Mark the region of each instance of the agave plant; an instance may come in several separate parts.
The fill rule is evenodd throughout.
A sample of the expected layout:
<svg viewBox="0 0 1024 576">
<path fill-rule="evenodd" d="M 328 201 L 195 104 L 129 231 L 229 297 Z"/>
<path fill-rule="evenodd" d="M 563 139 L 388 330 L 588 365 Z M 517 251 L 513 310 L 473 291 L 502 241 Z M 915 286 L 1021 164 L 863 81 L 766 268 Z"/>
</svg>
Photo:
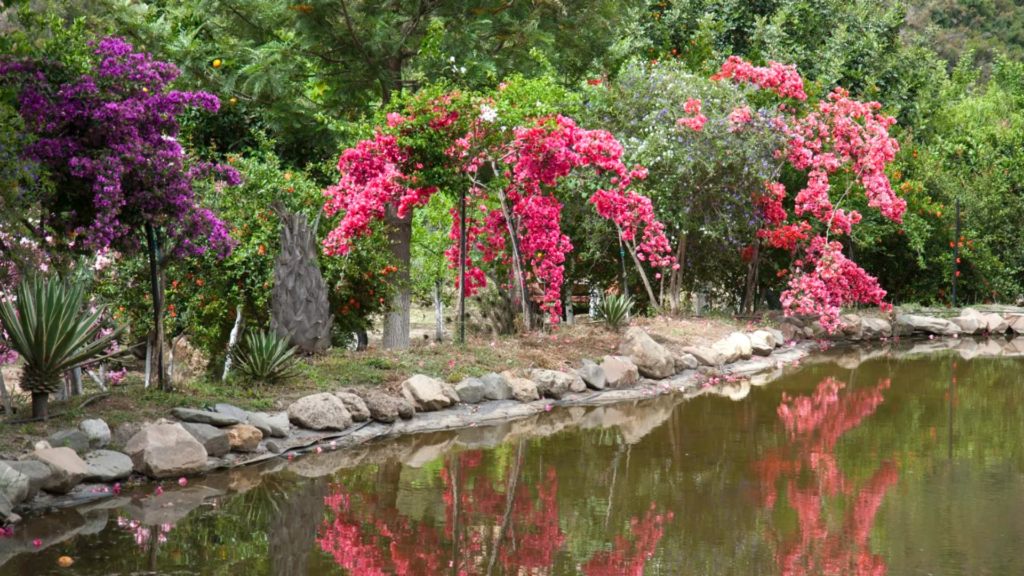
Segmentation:
<svg viewBox="0 0 1024 576">
<path fill-rule="evenodd" d="M 83 291 L 81 287 L 63 282 L 37 277 L 21 281 L 15 293 L 17 298 L 0 303 L 0 320 L 8 338 L 7 345 L 18 353 L 25 362 L 20 387 L 32 395 L 33 418 L 46 418 L 49 395 L 56 392 L 60 387 L 65 373 L 93 360 L 108 347 L 117 332 L 99 337 L 102 308 L 88 314 L 83 311 Z"/>
<path fill-rule="evenodd" d="M 633 305 L 633 298 L 616 294 L 608 294 L 597 307 L 597 320 L 606 324 L 609 329 L 617 329 L 626 321 Z"/>
<path fill-rule="evenodd" d="M 297 359 L 295 355 L 296 348 L 289 345 L 289 339 L 270 332 L 259 331 L 246 334 L 243 344 L 232 349 L 232 364 L 243 374 L 255 382 L 273 384 L 286 380 L 297 375 Z"/>
</svg>

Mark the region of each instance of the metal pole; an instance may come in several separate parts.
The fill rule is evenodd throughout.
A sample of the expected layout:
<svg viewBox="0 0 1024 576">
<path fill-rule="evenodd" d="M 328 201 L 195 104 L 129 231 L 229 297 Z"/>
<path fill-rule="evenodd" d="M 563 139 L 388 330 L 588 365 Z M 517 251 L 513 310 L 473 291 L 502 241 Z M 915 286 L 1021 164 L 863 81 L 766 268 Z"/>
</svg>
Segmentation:
<svg viewBox="0 0 1024 576">
<path fill-rule="evenodd" d="M 466 190 L 463 188 L 460 195 L 460 244 L 459 257 L 460 261 L 459 278 L 459 338 L 461 344 L 465 344 L 465 307 L 466 275 L 466 250 L 467 246 L 466 237 Z"/>
<path fill-rule="evenodd" d="M 960 202 L 958 197 L 955 202 L 955 232 L 953 244 L 953 272 L 951 298 L 951 307 L 956 309 L 957 305 L 956 296 L 958 269 L 958 251 L 960 240 Z"/>
<path fill-rule="evenodd" d="M 628 282 L 627 275 L 627 270 L 624 258 L 625 256 L 625 252 L 620 233 L 619 237 L 620 253 L 620 260 L 622 265 L 623 281 L 623 291 L 625 298 L 629 298 Z"/>
</svg>

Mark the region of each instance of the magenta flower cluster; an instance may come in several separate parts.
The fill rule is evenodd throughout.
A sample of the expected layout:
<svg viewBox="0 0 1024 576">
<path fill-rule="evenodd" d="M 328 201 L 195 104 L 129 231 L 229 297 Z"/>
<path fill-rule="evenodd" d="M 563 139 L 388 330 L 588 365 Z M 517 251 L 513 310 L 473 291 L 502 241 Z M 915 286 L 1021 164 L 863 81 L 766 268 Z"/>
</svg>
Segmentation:
<svg viewBox="0 0 1024 576">
<path fill-rule="evenodd" d="M 189 163 L 178 140 L 179 126 L 177 117 L 190 106 L 216 112 L 220 103 L 215 96 L 202 92 L 184 92 L 168 89 L 180 72 L 173 64 L 153 60 L 149 53 L 138 53 L 122 38 L 104 38 L 96 44 L 87 73 L 73 76 L 61 63 L 34 59 L 0 60 L 0 84 L 17 89 L 20 114 L 37 139 L 25 151 L 27 158 L 46 167 L 54 181 L 54 193 L 43 201 L 51 208 L 48 224 L 84 248 L 94 250 L 112 246 L 129 251 L 139 246 L 134 232 L 148 222 L 161 227 L 174 242 L 173 253 L 177 256 L 202 253 L 209 247 L 226 256 L 232 244 L 226 226 L 211 211 L 200 206 L 192 184 L 198 179 L 214 176 L 233 186 L 241 181 L 233 168 L 203 163 Z"/>
</svg>

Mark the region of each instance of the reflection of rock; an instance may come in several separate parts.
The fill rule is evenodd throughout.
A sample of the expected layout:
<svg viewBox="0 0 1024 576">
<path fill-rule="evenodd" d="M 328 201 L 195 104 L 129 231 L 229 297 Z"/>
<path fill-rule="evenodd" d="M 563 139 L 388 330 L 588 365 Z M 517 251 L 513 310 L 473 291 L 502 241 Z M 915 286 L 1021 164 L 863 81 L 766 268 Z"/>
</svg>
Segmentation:
<svg viewBox="0 0 1024 576">
<path fill-rule="evenodd" d="M 86 523 L 79 532 L 80 535 L 91 535 L 100 533 L 105 529 L 109 516 L 109 509 L 95 509 L 83 513 Z"/>
<path fill-rule="evenodd" d="M 774 370 L 756 374 L 750 377 L 749 381 L 751 386 L 764 386 L 775 380 L 782 377 L 785 373 L 781 367 Z"/>
<path fill-rule="evenodd" d="M 359 465 L 366 453 L 366 449 L 354 449 L 352 450 L 329 451 L 318 454 L 314 454 L 295 459 L 288 467 L 289 471 L 307 478 L 316 478 L 333 474 L 340 469 L 351 468 Z"/>
<path fill-rule="evenodd" d="M 240 466 L 232 469 L 228 471 L 228 489 L 235 493 L 244 493 L 260 485 L 262 481 L 262 475 L 256 467 L 252 466 Z"/>
<path fill-rule="evenodd" d="M 579 426 L 584 429 L 593 428 L 608 428 L 615 427 L 619 429 L 624 441 L 629 444 L 635 444 L 669 418 L 679 402 L 679 396 L 667 395 L 653 399 L 630 404 L 618 404 L 610 406 L 598 407 L 588 412 L 580 419 Z"/>
<path fill-rule="evenodd" d="M 1002 347 L 1002 356 L 1019 356 L 1024 355 L 1024 338 L 1018 337 L 1009 341 Z"/>
<path fill-rule="evenodd" d="M 423 438 L 424 442 L 416 446 L 414 450 L 403 459 L 402 463 L 413 468 L 419 468 L 439 458 L 453 446 L 454 442 L 454 438 L 448 437 L 441 439 L 433 440 L 429 438 Z"/>
<path fill-rule="evenodd" d="M 57 545 L 70 539 L 81 531 L 86 525 L 86 520 L 79 511 L 69 508 L 54 511 L 43 516 L 29 518 L 17 527 L 13 535 L 0 538 L 0 567 L 19 554 L 35 553 Z M 40 540 L 40 546 L 34 546 L 33 541 Z M 5 575 L 6 571 L 0 570 Z"/>
<path fill-rule="evenodd" d="M 220 495 L 220 492 L 201 485 L 190 485 L 185 487 L 169 487 L 161 494 L 152 494 L 144 498 L 134 498 L 121 509 L 143 525 L 173 524 L 183 519 L 192 511 L 202 506 L 207 497 Z"/>
</svg>

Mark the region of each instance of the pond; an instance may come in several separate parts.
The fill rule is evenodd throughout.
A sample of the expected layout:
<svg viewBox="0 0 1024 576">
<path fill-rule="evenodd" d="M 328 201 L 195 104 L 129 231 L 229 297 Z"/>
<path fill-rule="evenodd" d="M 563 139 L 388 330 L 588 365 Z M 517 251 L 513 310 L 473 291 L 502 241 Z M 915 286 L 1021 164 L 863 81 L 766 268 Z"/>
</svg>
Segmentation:
<svg viewBox="0 0 1024 576">
<path fill-rule="evenodd" d="M 730 397 L 707 394 L 687 401 L 678 393 L 625 405 L 562 409 L 498 427 L 412 436 L 355 450 L 277 461 L 165 487 L 159 496 L 150 485 L 125 491 L 120 497 L 26 519 L 14 537 L 0 539 L 0 571 L 3 575 L 160 573 L 225 575 L 524 574 L 947 575 L 1024 574 L 1024 364 L 1017 358 L 964 358 L 951 352 L 899 358 L 884 354 L 863 362 L 849 362 L 850 353 L 834 350 L 770 383 Z M 65 555 L 74 562 L 68 569 L 58 565 Z"/>
</svg>

